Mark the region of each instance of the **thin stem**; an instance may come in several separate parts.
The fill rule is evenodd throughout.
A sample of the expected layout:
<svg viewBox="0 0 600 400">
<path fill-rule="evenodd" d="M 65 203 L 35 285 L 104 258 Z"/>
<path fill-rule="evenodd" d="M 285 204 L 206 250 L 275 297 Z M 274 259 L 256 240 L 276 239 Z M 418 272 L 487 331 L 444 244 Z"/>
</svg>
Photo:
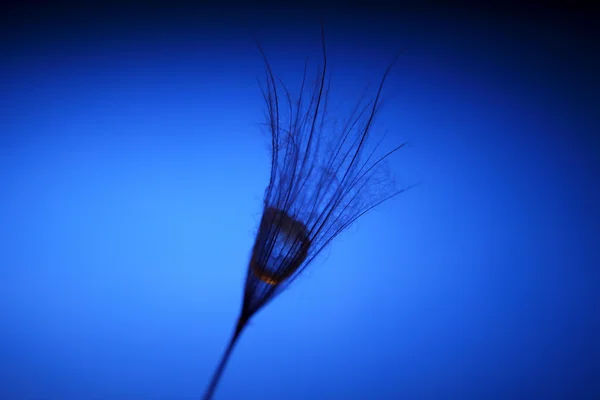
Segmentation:
<svg viewBox="0 0 600 400">
<path fill-rule="evenodd" d="M 242 331 L 245 326 L 247 321 L 239 317 L 236 327 L 227 347 L 223 355 L 222 356 L 218 366 L 214 373 L 209 385 L 204 394 L 203 400 L 211 400 L 222 375 L 225 367 L 228 361 L 234 347 Z"/>
</svg>

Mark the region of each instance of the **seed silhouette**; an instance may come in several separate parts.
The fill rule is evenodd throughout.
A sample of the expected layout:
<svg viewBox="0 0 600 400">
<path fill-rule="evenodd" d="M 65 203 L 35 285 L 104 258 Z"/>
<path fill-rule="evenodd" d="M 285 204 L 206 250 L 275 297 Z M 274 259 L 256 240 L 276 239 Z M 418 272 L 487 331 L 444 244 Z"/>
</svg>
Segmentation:
<svg viewBox="0 0 600 400">
<path fill-rule="evenodd" d="M 363 97 L 341 123 L 329 119 L 328 106 L 331 80 L 327 73 L 327 57 L 323 27 L 321 27 L 322 65 L 318 70 L 314 82 L 307 82 L 307 63 L 305 64 L 298 96 L 294 99 L 283 82 L 276 77 L 262 47 L 257 44 L 265 62 L 266 80 L 261 89 L 266 105 L 266 124 L 271 140 L 271 170 L 269 182 L 265 192 L 263 213 L 248 267 L 241 310 L 233 334 L 204 395 L 204 400 L 211 399 L 237 340 L 252 316 L 291 284 L 325 247 L 340 233 L 346 229 L 357 219 L 378 205 L 410 188 L 396 189 L 382 168 L 384 160 L 406 144 L 402 144 L 380 156 L 376 156 L 381 140 L 369 149 L 370 132 L 379 107 L 380 97 L 386 79 L 394 63 L 390 64 L 383 75 L 374 98 L 366 103 Z"/>
</svg>

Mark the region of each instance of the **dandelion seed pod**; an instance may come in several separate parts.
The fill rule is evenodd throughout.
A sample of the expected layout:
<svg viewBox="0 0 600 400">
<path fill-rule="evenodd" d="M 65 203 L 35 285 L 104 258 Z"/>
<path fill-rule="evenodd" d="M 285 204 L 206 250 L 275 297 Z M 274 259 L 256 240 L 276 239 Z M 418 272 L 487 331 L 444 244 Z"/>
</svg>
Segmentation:
<svg viewBox="0 0 600 400">
<path fill-rule="evenodd" d="M 310 243 L 306 226 L 300 221 L 293 218 L 283 210 L 269 207 L 264 211 L 249 267 L 255 276 L 262 281 L 270 285 L 277 285 L 291 276 L 300 266 L 306 258 Z"/>
</svg>

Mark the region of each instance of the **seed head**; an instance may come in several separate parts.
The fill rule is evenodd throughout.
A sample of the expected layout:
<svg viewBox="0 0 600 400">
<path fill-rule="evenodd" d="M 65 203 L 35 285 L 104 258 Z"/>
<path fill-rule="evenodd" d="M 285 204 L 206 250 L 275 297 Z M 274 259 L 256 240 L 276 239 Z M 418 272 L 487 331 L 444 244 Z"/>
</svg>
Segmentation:
<svg viewBox="0 0 600 400">
<path fill-rule="evenodd" d="M 241 317 L 246 320 L 291 283 L 314 258 L 340 233 L 346 229 L 358 218 L 376 206 L 405 190 L 396 190 L 382 167 L 386 158 L 402 147 L 404 143 L 379 157 L 374 156 L 381 142 L 369 147 L 370 132 L 379 107 L 381 92 L 393 63 L 386 69 L 373 100 L 364 102 L 364 97 L 341 123 L 332 123 L 328 115 L 328 108 L 331 79 L 327 74 L 327 53 L 322 29 L 322 63 L 312 84 L 307 82 L 307 67 L 306 63 L 298 97 L 293 99 L 286 86 L 274 74 L 263 50 L 258 46 L 265 60 L 266 82 L 261 87 L 266 106 L 266 123 L 271 139 L 271 170 L 269 183 L 265 192 L 263 213 L 249 265 Z"/>
</svg>

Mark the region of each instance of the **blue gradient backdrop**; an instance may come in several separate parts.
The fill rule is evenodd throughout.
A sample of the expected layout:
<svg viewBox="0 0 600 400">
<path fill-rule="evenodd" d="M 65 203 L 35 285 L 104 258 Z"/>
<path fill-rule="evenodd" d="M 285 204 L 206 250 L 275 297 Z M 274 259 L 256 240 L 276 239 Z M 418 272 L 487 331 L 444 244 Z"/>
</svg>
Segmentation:
<svg viewBox="0 0 600 400">
<path fill-rule="evenodd" d="M 411 11 L 385 18 L 330 17 L 326 29 L 335 100 L 357 97 L 368 83 L 375 84 L 398 49 L 406 49 L 385 87 L 385 102 L 376 128 L 388 132 L 388 144 L 411 143 L 390 161 L 398 186 L 423 183 L 370 213 L 336 241 L 293 286 L 254 318 L 235 350 L 214 399 L 600 399 L 598 307 L 599 217 L 598 59 L 592 59 L 595 44 L 579 34 L 583 26 L 556 18 L 527 19 L 488 11 Z M 299 85 L 305 56 L 316 67 L 320 50 L 318 20 L 287 13 L 272 18 L 220 19 L 201 13 L 154 13 L 142 17 L 81 14 L 71 18 L 18 21 L 7 27 L 3 47 L 0 129 L 0 398 L 5 399 L 199 399 L 225 346 L 240 308 L 243 282 L 269 172 L 269 140 L 261 130 L 264 106 L 256 79 L 263 77 L 263 63 L 249 33 L 259 38 L 276 72 L 289 86 Z"/>
</svg>

